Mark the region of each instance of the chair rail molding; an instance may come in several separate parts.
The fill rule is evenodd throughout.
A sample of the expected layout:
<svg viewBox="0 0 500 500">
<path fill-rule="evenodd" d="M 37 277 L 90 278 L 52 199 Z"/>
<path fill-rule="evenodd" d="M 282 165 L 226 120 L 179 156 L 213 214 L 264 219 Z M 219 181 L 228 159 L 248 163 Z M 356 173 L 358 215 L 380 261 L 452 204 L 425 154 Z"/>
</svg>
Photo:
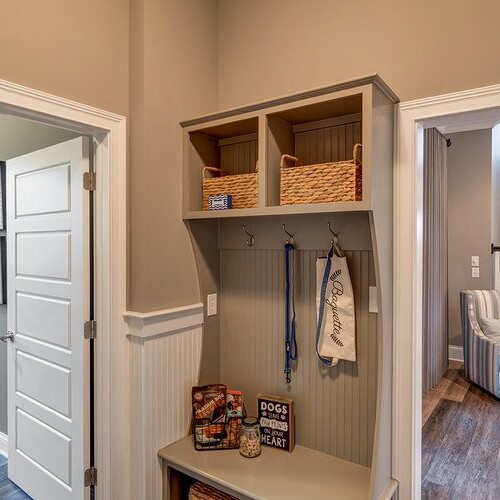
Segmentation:
<svg viewBox="0 0 500 500">
<path fill-rule="evenodd" d="M 421 498 L 421 459 L 422 361 L 422 306 L 423 166 L 423 129 L 428 127 L 451 128 L 456 131 L 463 131 L 478 127 L 482 123 L 487 127 L 500 121 L 500 84 L 487 87 L 400 103 L 397 109 L 397 122 L 394 178 L 394 306 L 393 383 L 393 477 L 399 481 L 399 497 L 410 500 L 416 500 Z"/>
<path fill-rule="evenodd" d="M 203 324 L 203 303 L 195 303 L 195 304 L 145 313 L 128 311 L 123 314 L 128 327 L 127 335 L 144 338 L 153 337 L 159 335 L 171 334 L 183 330 L 198 327 Z"/>
</svg>

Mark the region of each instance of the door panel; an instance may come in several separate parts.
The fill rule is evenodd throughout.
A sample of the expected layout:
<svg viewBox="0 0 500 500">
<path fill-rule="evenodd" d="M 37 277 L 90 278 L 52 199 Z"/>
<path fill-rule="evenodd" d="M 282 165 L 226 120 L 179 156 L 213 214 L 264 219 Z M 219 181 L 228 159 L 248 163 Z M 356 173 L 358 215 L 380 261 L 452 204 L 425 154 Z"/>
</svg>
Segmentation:
<svg viewBox="0 0 500 500">
<path fill-rule="evenodd" d="M 71 258 L 71 236 L 70 232 L 64 232 L 54 231 L 52 232 L 22 233 L 17 233 L 17 276 L 21 275 L 27 277 L 42 277 L 50 279 L 66 280 L 70 280 L 71 276 L 71 270 L 70 266 Z M 36 248 L 37 254 L 42 254 L 44 258 L 39 259 L 34 257 L 34 248 Z M 36 221 L 34 225 L 36 228 Z"/>
<path fill-rule="evenodd" d="M 16 213 L 18 218 L 25 216 L 36 215 L 61 212 L 70 210 L 71 190 L 70 178 L 71 167 L 70 163 L 63 165 L 58 165 L 16 176 L 16 190 L 18 194 L 16 201 Z"/>
<path fill-rule="evenodd" d="M 65 300 L 57 299 L 18 292 L 16 296 L 17 304 L 17 332 L 27 336 L 33 337 L 64 348 L 70 349 L 70 319 L 71 301 Z"/>
<path fill-rule="evenodd" d="M 16 389 L 18 393 L 25 395 L 46 406 L 68 417 L 71 417 L 70 393 L 71 373 L 69 369 L 47 361 L 38 356 L 33 356 L 17 349 L 17 385 Z"/>
<path fill-rule="evenodd" d="M 36 500 L 88 499 L 88 492 L 84 487 L 84 471 L 88 466 L 88 398 L 89 394 L 88 347 L 83 338 L 83 326 L 89 315 L 88 192 L 83 190 L 82 173 L 88 170 L 88 139 L 78 138 L 7 162 L 7 180 L 8 326 L 15 334 L 14 341 L 9 344 L 9 477 Z"/>
</svg>

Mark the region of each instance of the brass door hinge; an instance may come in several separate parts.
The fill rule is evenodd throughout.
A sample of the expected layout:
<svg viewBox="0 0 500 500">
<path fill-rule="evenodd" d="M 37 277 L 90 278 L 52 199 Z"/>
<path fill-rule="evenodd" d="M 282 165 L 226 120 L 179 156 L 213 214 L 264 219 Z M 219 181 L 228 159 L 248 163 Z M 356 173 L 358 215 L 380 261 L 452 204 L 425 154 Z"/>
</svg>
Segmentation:
<svg viewBox="0 0 500 500">
<path fill-rule="evenodd" d="M 96 189 L 96 173 L 94 172 L 84 172 L 83 177 L 83 185 L 85 190 L 90 191 L 95 191 Z"/>
<path fill-rule="evenodd" d="M 87 339 L 94 339 L 96 338 L 97 328 L 97 324 L 95 320 L 89 320 L 84 323 L 84 338 Z"/>
<path fill-rule="evenodd" d="M 85 487 L 94 486 L 96 486 L 97 482 L 97 469 L 94 467 L 89 467 L 89 468 L 85 470 L 84 477 L 84 481 Z"/>
</svg>

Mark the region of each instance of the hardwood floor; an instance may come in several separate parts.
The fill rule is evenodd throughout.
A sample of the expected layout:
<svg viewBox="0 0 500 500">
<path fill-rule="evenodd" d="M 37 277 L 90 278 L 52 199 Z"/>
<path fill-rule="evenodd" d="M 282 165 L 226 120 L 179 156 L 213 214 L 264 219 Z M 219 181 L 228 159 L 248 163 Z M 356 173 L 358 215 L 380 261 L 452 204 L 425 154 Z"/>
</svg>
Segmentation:
<svg viewBox="0 0 500 500">
<path fill-rule="evenodd" d="M 476 386 L 467 382 L 463 373 L 462 364 L 455 362 L 448 370 L 438 385 L 423 396 L 422 475 L 422 499 L 431 500 L 500 500 L 500 401 Z"/>
<path fill-rule="evenodd" d="M 31 500 L 31 498 L 20 489 L 12 482 L 8 479 L 7 474 L 7 460 L 4 456 L 0 455 L 0 500 Z"/>
</svg>

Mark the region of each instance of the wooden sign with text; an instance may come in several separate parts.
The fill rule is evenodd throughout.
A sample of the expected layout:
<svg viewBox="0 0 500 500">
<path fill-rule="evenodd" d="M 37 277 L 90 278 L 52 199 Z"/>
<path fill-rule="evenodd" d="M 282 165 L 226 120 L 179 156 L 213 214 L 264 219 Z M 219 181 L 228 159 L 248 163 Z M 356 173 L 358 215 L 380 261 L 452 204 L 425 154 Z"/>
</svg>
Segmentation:
<svg viewBox="0 0 500 500">
<path fill-rule="evenodd" d="M 268 446 L 288 451 L 293 451 L 295 444 L 294 409 L 294 401 L 290 399 L 262 394 L 258 395 L 258 415 L 261 431 L 261 440 L 262 444 Z"/>
</svg>

